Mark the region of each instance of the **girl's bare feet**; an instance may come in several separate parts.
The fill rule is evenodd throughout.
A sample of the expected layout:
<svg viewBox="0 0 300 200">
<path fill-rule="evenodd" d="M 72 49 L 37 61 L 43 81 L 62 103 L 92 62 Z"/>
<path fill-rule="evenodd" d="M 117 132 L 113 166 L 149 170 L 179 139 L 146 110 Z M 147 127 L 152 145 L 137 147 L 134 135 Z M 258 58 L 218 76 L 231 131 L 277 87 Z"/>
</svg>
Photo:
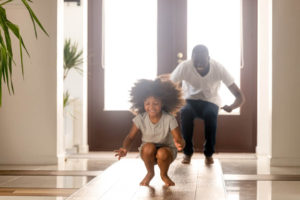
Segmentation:
<svg viewBox="0 0 300 200">
<path fill-rule="evenodd" d="M 164 181 L 166 186 L 173 186 L 176 184 L 166 175 L 161 175 L 161 179 Z"/>
<path fill-rule="evenodd" d="M 140 183 L 141 186 L 149 186 L 150 181 L 151 181 L 154 176 L 154 173 L 150 173 L 148 172 L 144 178 Z"/>
</svg>

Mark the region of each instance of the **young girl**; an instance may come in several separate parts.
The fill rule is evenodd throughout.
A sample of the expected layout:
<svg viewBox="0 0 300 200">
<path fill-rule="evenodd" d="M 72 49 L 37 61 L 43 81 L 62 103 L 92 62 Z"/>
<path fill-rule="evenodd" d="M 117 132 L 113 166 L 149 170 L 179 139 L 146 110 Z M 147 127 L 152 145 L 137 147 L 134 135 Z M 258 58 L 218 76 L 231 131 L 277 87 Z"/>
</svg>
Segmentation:
<svg viewBox="0 0 300 200">
<path fill-rule="evenodd" d="M 136 115 L 132 121 L 133 121 L 131 129 L 123 142 L 123 146 L 119 150 L 115 150 L 118 160 L 126 155 L 132 142 L 140 130 L 142 137 L 142 145 L 139 147 L 140 155 L 147 169 L 147 173 L 143 180 L 139 184 L 143 186 L 148 186 L 151 180 L 154 176 L 154 165 L 158 164 L 160 171 L 160 175 L 166 186 L 171 186 L 176 184 L 168 177 L 167 173 L 170 165 L 177 155 L 177 150 L 180 151 L 184 148 L 185 143 L 183 138 L 181 136 L 180 130 L 174 115 L 184 103 L 184 101 L 181 96 L 181 92 L 171 81 L 164 81 L 157 79 L 153 81 L 151 80 L 142 79 L 135 84 L 130 93 L 132 106 L 131 109 Z"/>
</svg>

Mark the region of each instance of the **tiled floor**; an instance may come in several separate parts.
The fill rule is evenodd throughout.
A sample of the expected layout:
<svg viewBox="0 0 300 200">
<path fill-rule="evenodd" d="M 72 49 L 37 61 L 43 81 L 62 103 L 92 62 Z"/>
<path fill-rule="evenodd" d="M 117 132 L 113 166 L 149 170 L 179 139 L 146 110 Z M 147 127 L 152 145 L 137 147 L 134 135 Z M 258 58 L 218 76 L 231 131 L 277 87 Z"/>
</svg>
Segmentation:
<svg viewBox="0 0 300 200">
<path fill-rule="evenodd" d="M 67 198 L 65 197 L 53 197 L 37 196 L 0 196 L 0 200 L 64 200 Z"/>
<path fill-rule="evenodd" d="M 7 175 L 6 180 L 0 182 L 0 187 L 14 187 L 23 188 L 21 187 L 30 188 L 79 188 L 81 187 L 93 178 L 94 177 L 78 176 L 8 176 Z"/>
<path fill-rule="evenodd" d="M 100 174 L 117 161 L 113 152 L 93 152 L 86 155 L 74 155 L 67 158 L 66 162 L 61 165 L 41 166 L 22 166 L 0 165 L 0 199 L 11 200 L 66 200 L 69 195 L 80 188 L 88 186 L 94 177 L 83 173 L 89 172 L 99 174 L 98 178 L 102 179 Z M 226 192 L 227 200 L 300 200 L 300 167 L 270 167 L 265 160 L 257 159 L 255 154 L 228 154 L 222 153 L 214 156 L 220 163 L 222 168 L 224 185 Z M 8 172 L 4 170 L 8 170 L 12 173 L 15 173 L 10 170 L 27 170 L 24 172 L 33 172 L 38 175 L 3 175 L 1 172 Z M 159 199 L 158 196 L 150 196 L 152 190 L 146 191 L 142 189 L 137 190 L 143 194 L 147 194 L 145 198 L 138 198 L 135 194 L 135 199 Z M 175 194 L 180 194 L 182 200 L 187 199 L 186 192 L 171 188 L 170 191 L 162 190 L 161 193 L 168 192 L 175 191 Z M 178 156 L 177 167 L 173 169 L 173 173 L 185 173 L 180 163 L 181 153 Z M 73 171 L 75 174 L 58 176 L 53 174 L 58 173 L 63 170 Z M 197 163 L 204 158 L 202 154 L 197 153 L 193 157 L 194 163 Z M 5 191 L 11 189 L 16 189 L 16 193 L 5 196 Z M 129 153 L 128 158 L 133 159 L 138 157 L 138 153 Z M 41 196 L 29 196 L 32 189 L 36 189 L 35 194 Z M 52 174 L 46 175 L 39 175 L 39 169 L 42 172 L 51 172 Z M 160 189 L 157 189 L 156 195 L 160 194 Z M 51 196 L 56 194 L 63 194 L 65 195 Z M 182 178 L 177 177 L 180 183 Z M 206 191 L 208 192 L 211 190 L 203 190 L 202 193 Z M 19 194 L 26 196 L 14 196 Z M 210 187 L 208 183 L 206 187 Z M 205 172 L 203 178 L 205 178 Z"/>
<path fill-rule="evenodd" d="M 224 181 L 228 200 L 300 200 L 300 167 L 270 167 L 267 161 L 262 159 L 257 159 L 254 154 L 237 154 L 226 156 L 226 154 L 220 154 L 219 158 L 222 165 Z"/>
<path fill-rule="evenodd" d="M 171 187 L 166 187 L 160 177 L 159 169 L 155 165 L 155 175 L 151 181 L 149 187 L 139 186 L 140 182 L 146 174 L 146 170 L 143 163 L 140 159 L 128 159 L 123 159 L 106 170 L 101 176 L 96 178 L 69 198 L 67 200 L 76 200 L 80 199 L 95 200 L 112 200 L 116 199 L 129 200 L 135 200 L 140 199 L 145 200 L 156 199 L 185 200 L 191 200 L 195 199 L 200 200 L 204 199 L 223 200 L 225 199 L 225 191 L 223 185 L 222 172 L 220 164 L 218 160 L 216 160 L 214 165 L 208 167 L 204 163 L 204 159 L 195 159 L 188 165 L 181 164 L 180 159 L 176 159 L 170 167 L 169 172 L 169 177 L 174 181 L 176 185 Z"/>
<path fill-rule="evenodd" d="M 26 166 L 18 165 L 0 165 L 0 200 L 4 199 L 11 200 L 25 200 L 29 199 L 36 200 L 34 199 L 57 200 L 61 200 L 65 199 L 77 190 L 86 184 L 97 175 L 99 175 L 112 164 L 117 161 L 111 152 L 107 153 L 104 152 L 100 153 L 91 153 L 87 155 L 77 155 L 69 156 L 66 160 L 66 162 L 59 165 L 45 165 L 41 166 L 35 165 L 31 166 L 25 165 Z M 35 196 L 27 196 L 31 194 Z"/>
</svg>

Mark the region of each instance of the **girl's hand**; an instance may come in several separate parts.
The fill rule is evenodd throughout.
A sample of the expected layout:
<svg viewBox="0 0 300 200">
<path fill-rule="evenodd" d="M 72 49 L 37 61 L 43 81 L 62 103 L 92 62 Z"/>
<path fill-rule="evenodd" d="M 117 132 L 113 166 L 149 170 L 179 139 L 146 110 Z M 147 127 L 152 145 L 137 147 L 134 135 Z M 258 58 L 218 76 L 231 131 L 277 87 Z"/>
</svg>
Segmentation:
<svg viewBox="0 0 300 200">
<path fill-rule="evenodd" d="M 174 141 L 176 147 L 178 151 L 182 151 L 185 145 L 185 141 L 183 140 L 179 141 L 181 142 Z"/>
<path fill-rule="evenodd" d="M 121 157 L 125 157 L 127 153 L 127 150 L 125 148 L 121 148 L 118 150 L 113 151 L 116 153 L 115 156 L 116 158 L 117 156 L 119 161 L 121 159 Z"/>
<path fill-rule="evenodd" d="M 178 151 L 182 151 L 185 145 L 185 140 L 182 138 L 179 127 L 174 128 L 176 129 L 171 130 L 171 132 L 173 136 L 174 143 Z"/>
</svg>

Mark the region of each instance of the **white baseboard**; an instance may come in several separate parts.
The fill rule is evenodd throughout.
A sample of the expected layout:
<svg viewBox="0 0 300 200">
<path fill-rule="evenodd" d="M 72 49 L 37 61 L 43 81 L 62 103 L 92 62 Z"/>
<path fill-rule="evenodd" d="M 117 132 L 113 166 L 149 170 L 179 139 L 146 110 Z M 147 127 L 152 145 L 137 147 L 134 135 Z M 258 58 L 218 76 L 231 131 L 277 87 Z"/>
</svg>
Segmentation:
<svg viewBox="0 0 300 200">
<path fill-rule="evenodd" d="M 79 153 L 88 153 L 89 151 L 89 146 L 87 145 L 79 145 Z"/>
<path fill-rule="evenodd" d="M 266 150 L 264 150 L 258 146 L 256 146 L 256 153 L 257 157 L 264 157 L 268 158 L 266 157 L 271 158 L 270 153 L 266 152 Z"/>
<path fill-rule="evenodd" d="M 58 154 L 57 157 L 57 163 L 59 166 L 63 163 L 65 162 L 66 157 L 66 153 L 60 153 L 62 154 Z"/>
<path fill-rule="evenodd" d="M 39 155 L 30 156 L 26 155 L 27 156 L 12 156 L 5 158 L 1 158 L 0 161 L 0 165 L 38 165 L 53 165 L 57 164 L 57 157 L 56 159 L 55 155 L 51 156 Z"/>
<path fill-rule="evenodd" d="M 270 166 L 287 167 L 300 167 L 300 157 L 273 157 L 269 154 L 267 153 L 257 146 L 256 149 L 256 155 L 258 159 L 263 159 L 267 161 L 268 160 L 269 160 Z"/>
<path fill-rule="evenodd" d="M 300 167 L 300 159 L 299 157 L 295 158 L 289 157 L 291 158 L 283 157 L 272 157 L 271 160 L 270 164 L 271 166 L 286 167 Z"/>
</svg>

